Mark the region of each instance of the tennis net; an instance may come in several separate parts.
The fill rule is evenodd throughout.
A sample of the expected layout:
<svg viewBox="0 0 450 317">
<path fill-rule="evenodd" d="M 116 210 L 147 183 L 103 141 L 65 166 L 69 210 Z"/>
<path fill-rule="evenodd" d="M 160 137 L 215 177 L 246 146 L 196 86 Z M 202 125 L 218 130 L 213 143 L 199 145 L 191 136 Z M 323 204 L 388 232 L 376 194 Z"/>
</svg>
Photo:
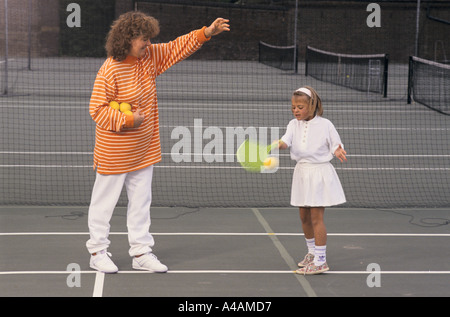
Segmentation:
<svg viewBox="0 0 450 317">
<path fill-rule="evenodd" d="M 411 55 L 409 62 L 408 91 L 408 103 L 410 104 L 413 100 L 441 113 L 450 115 L 450 65 L 435 62 L 412 56 Z"/>
<path fill-rule="evenodd" d="M 258 40 L 241 41 L 241 32 L 230 32 L 214 38 L 192 56 L 169 69 L 156 79 L 162 156 L 162 161 L 155 165 L 152 190 L 152 206 L 222 207 L 289 207 L 292 176 L 296 162 L 291 160 L 289 151 L 274 151 L 281 165 L 274 173 L 247 173 L 237 161 L 236 151 L 243 140 L 250 137 L 266 145 L 283 136 L 292 117 L 291 98 L 293 91 L 305 85 L 312 86 L 321 97 L 324 108 L 324 117 L 334 124 L 348 153 L 348 162 L 332 160 L 345 191 L 347 202 L 342 207 L 402 208 L 407 207 L 450 207 L 450 166 L 450 117 L 415 103 L 407 104 L 408 61 L 389 64 L 389 97 L 382 97 L 386 82 L 378 75 L 376 92 L 368 92 L 367 69 L 370 61 L 365 60 L 365 66 L 353 66 L 355 75 L 363 77 L 356 81 L 363 91 L 304 75 L 304 67 L 310 70 L 314 63 L 298 61 L 299 73 L 293 73 L 258 62 Z M 0 76 L 2 83 L 0 106 L 2 113 L 0 117 L 0 205 L 89 205 L 96 173 L 93 169 L 93 151 L 95 143 L 95 123 L 89 115 L 89 102 L 97 72 L 105 60 L 102 40 L 114 17 L 114 1 L 76 1 L 83 4 L 81 28 L 68 28 L 66 6 L 72 2 L 67 0 L 61 6 L 60 27 L 44 31 L 59 30 L 58 37 L 46 34 L 32 42 L 31 65 L 24 53 L 22 40 L 9 48 L 8 64 L 0 48 Z M 173 24 L 173 8 L 181 12 L 188 10 L 183 4 L 172 4 L 161 16 L 161 29 L 165 30 Z M 323 77 L 335 81 L 337 62 L 319 62 L 317 66 Z M 65 49 L 47 56 L 49 46 L 43 45 L 42 39 L 58 41 Z M 20 1 L 9 1 L 10 5 L 26 17 L 28 12 L 36 19 L 35 10 L 29 11 L 20 6 Z M 124 189 L 118 204 L 127 206 L 127 196 Z M 165 38 L 157 38 L 151 41 L 169 42 L 181 33 Z M 238 11 L 228 18 L 233 22 L 245 15 Z M 196 6 L 185 18 L 199 16 Z M 267 16 L 255 11 L 253 17 L 264 20 Z M 347 63 L 341 55 L 341 69 L 348 68 Z M 105 15 L 105 21 L 93 18 L 94 14 Z M 245 61 L 237 52 L 250 52 Z M 380 72 L 384 72 L 385 66 L 380 55 Z M 446 95 L 445 91 L 435 90 L 435 94 Z M 204 19 L 191 23 L 201 26 Z M 259 30 L 251 30 L 254 38 Z M 90 14 L 88 5 L 95 5 Z M 163 3 L 151 7 L 158 9 Z M 106 14 L 104 6 L 111 8 Z M 322 25 L 319 19 L 315 27 Z M 4 80 L 7 70 L 8 80 Z"/>
<path fill-rule="evenodd" d="M 266 65 L 283 70 L 293 70 L 296 74 L 298 70 L 298 50 L 297 46 L 277 46 L 268 44 L 264 42 L 260 41 L 259 44 L 259 62 Z"/>
<path fill-rule="evenodd" d="M 384 98 L 387 96 L 388 64 L 388 54 L 361 55 L 347 54 L 341 54 L 330 52 L 307 46 L 306 51 L 306 58 L 305 75 L 310 76 L 323 81 L 365 92 L 383 94 Z"/>
</svg>

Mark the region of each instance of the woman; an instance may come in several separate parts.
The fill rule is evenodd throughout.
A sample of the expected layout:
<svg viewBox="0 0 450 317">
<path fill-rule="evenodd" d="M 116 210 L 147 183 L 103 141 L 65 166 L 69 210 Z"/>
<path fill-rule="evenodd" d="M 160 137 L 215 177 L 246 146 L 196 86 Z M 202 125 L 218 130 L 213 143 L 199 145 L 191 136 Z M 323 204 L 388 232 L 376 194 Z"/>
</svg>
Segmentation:
<svg viewBox="0 0 450 317">
<path fill-rule="evenodd" d="M 151 189 L 153 170 L 153 165 L 161 160 L 158 108 L 155 79 L 170 67 L 192 54 L 213 36 L 229 30 L 228 20 L 221 18 L 216 19 L 210 26 L 195 30 L 168 43 L 160 44 L 151 44 L 150 40 L 159 34 L 159 24 L 156 19 L 140 12 L 129 12 L 120 16 L 113 24 L 107 37 L 106 46 L 108 57 L 97 74 L 90 102 L 89 112 L 96 124 L 96 140 L 94 152 L 94 167 L 97 171 L 90 204 L 88 222 L 91 238 L 85 243 L 91 255 L 90 267 L 101 272 L 114 273 L 118 271 L 118 267 L 113 263 L 107 250 L 110 243 L 108 239 L 111 217 L 124 185 L 128 195 L 127 217 L 128 236 L 130 245 L 129 254 L 133 259 L 131 264 L 134 269 L 156 272 L 165 272 L 169 269 L 151 252 L 155 241 L 149 232 L 150 222 Z M 109 106 L 110 101 L 125 102 L 131 105 L 132 114 L 127 115 Z"/>
</svg>

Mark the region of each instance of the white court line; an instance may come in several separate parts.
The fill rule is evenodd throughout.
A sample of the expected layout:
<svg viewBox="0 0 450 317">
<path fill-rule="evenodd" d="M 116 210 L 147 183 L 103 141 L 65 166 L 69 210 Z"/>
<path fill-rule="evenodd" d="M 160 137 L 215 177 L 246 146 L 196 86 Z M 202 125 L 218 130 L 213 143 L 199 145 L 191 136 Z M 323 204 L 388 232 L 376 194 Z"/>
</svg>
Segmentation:
<svg viewBox="0 0 450 317">
<path fill-rule="evenodd" d="M 2 164 L 4 165 L 0 165 L 0 168 L 18 167 L 23 168 L 92 168 L 93 165 L 26 165 L 22 164 L 16 165 L 8 165 Z"/>
<path fill-rule="evenodd" d="M 0 151 L 0 154 L 11 154 L 30 155 L 93 155 L 93 152 L 71 152 L 53 151 L 55 152 L 47 151 L 49 152 L 41 151 Z"/>
<path fill-rule="evenodd" d="M 123 270 L 113 274 L 295 274 L 295 271 L 287 270 L 170 270 L 165 273 L 155 273 L 147 271 L 127 271 Z M 96 285 L 94 287 L 94 295 L 100 295 L 103 288 L 105 274 L 97 271 L 73 271 L 0 271 L 0 275 L 30 275 L 37 274 L 41 275 L 64 274 L 96 274 Z M 344 274 L 355 275 L 362 274 L 362 275 L 375 273 L 384 274 L 410 274 L 414 275 L 425 274 L 450 275 L 450 271 L 437 271 L 423 270 L 401 271 L 334 271 L 330 270 L 321 274 Z"/>
<path fill-rule="evenodd" d="M 384 158 L 432 158 L 437 157 L 450 158 L 450 154 L 388 154 L 348 154 L 347 157 L 361 157 L 365 158 L 369 157 Z M 36 155 L 93 155 L 93 152 L 78 152 L 46 151 L 0 151 L 0 154 L 5 154 Z M 192 156 L 217 156 L 217 154 L 201 153 L 183 153 L 183 155 Z M 229 156 L 235 156 L 235 154 L 229 154 L 225 153 L 220 155 L 220 156 L 224 157 Z M 278 156 L 286 157 L 290 157 L 290 154 L 278 154 Z M 162 156 L 168 156 L 173 154 L 171 153 L 164 153 L 163 151 Z M 179 155 L 178 153 L 175 154 Z"/>
<path fill-rule="evenodd" d="M 261 112 L 261 108 L 230 108 L 218 108 L 214 109 L 206 108 L 182 108 L 183 112 L 191 111 L 212 112 Z M 405 113 L 405 110 L 373 110 L 365 109 L 367 110 L 355 109 L 338 109 L 340 110 L 327 109 L 327 113 L 339 113 L 343 112 L 358 113 L 379 113 L 383 114 L 390 113 Z M 55 108 L 55 106 L 38 106 L 39 110 L 40 109 L 65 110 L 86 109 L 86 115 L 88 115 L 86 106 L 83 107 L 77 106 Z M 171 112 L 175 110 L 179 111 L 182 107 L 160 107 L 159 111 L 167 110 Z M 14 108 L 36 109 L 36 106 L 21 106 L 15 105 Z M 284 110 L 276 109 L 264 109 L 264 112 L 274 112 L 279 113 Z M 425 110 L 423 111 L 418 110 L 413 113 L 418 114 L 422 113 L 424 114 L 431 113 Z M 4 105 L 0 104 L 0 108 L 4 108 L 11 107 L 11 105 Z"/>
<path fill-rule="evenodd" d="M 89 98 L 84 101 L 72 100 L 27 100 L 22 100 L 0 99 L 0 107 L 11 105 L 11 103 L 16 103 L 15 107 L 22 108 L 55 108 L 55 105 L 70 105 L 70 107 L 61 109 L 79 108 L 84 109 L 88 109 L 89 103 Z M 172 106 L 178 104 L 165 101 L 159 101 L 158 106 L 159 110 L 163 109 L 174 110 L 174 109 L 179 110 L 183 105 L 183 109 L 199 110 L 199 109 L 203 110 L 208 109 L 218 109 L 222 108 L 222 111 L 238 110 L 243 108 L 249 106 L 249 103 L 222 103 L 218 104 L 214 102 L 179 102 L 180 106 Z M 291 107 L 290 105 L 270 103 L 262 104 L 264 103 L 257 103 L 257 109 L 266 108 L 271 108 L 280 111 L 290 111 Z M 349 104 L 345 105 L 335 105 L 331 104 L 326 108 L 328 109 L 332 108 L 345 109 L 345 108 L 359 110 L 363 111 L 368 109 L 361 109 L 361 104 L 357 103 L 354 105 Z M 404 105 L 404 111 L 411 111 L 411 107 Z M 203 107 L 198 107 L 199 103 L 205 106 Z M 371 109 L 375 111 L 381 111 L 381 109 Z M 381 108 L 378 104 L 375 108 Z M 425 110 L 418 110 L 424 112 L 428 112 Z M 388 111 L 393 109 L 385 109 Z M 254 104 L 250 104 L 250 105 L 254 106 Z"/>
<path fill-rule="evenodd" d="M 372 131 L 376 130 L 387 131 L 408 131 L 406 132 L 414 131 L 421 132 L 426 131 L 424 132 L 437 131 L 449 131 L 450 127 L 437 128 L 429 127 L 425 128 L 417 127 L 372 127 L 368 126 L 358 127 L 340 126 L 336 126 L 336 130 L 365 130 Z M 181 126 L 185 128 L 201 128 L 205 129 L 209 126 L 177 125 L 179 126 L 161 125 L 160 124 L 159 128 L 178 128 Z M 258 127 L 250 126 L 244 127 L 245 128 L 251 127 L 256 128 L 266 128 L 268 129 L 273 128 L 277 128 L 282 130 L 286 129 L 286 126 L 256 126 Z M 234 126 L 225 126 L 215 125 L 213 126 L 222 129 L 230 128 L 233 129 L 238 128 Z"/>
<path fill-rule="evenodd" d="M 103 287 L 104 283 L 105 273 L 100 272 L 96 272 L 96 276 L 95 280 L 93 293 L 93 297 L 102 297 L 103 291 Z M 73 272 L 68 272 L 71 274 L 73 274 Z"/>
<path fill-rule="evenodd" d="M 211 108 L 210 106 L 206 107 L 184 107 L 182 108 L 184 112 L 189 111 L 216 112 L 241 112 L 250 111 L 259 112 L 263 107 L 265 112 L 280 112 L 288 109 L 277 107 L 268 105 L 270 106 L 259 106 L 256 108 L 248 108 L 238 107 L 240 108 L 223 107 Z M 54 102 L 54 104 L 66 104 L 71 106 L 57 108 L 48 101 L 42 101 L 43 105 L 36 106 L 40 101 L 33 101 L 32 103 L 26 104 L 15 104 L 13 108 L 34 109 L 38 108 L 41 109 L 65 110 L 84 109 L 87 111 L 89 103 L 87 102 L 76 102 L 66 101 Z M 391 109 L 361 109 L 359 103 L 356 109 L 351 108 L 347 109 L 338 109 L 328 108 L 326 112 L 332 112 L 371 113 L 405 113 L 406 109 L 393 110 Z M 169 110 L 167 111 L 180 110 L 180 107 L 175 107 L 159 105 L 159 111 Z M 0 108 L 11 107 L 11 101 L 4 100 L 4 102 L 0 101 Z M 415 110 L 414 113 L 425 113 L 423 114 L 431 113 L 427 110 Z"/>
<path fill-rule="evenodd" d="M 423 168 L 395 167 L 384 167 L 364 168 L 357 168 L 335 167 L 336 170 L 351 171 L 450 171 L 450 167 Z M 2 164 L 0 168 L 91 168 L 92 170 L 92 165 L 26 165 L 22 164 L 18 165 L 8 164 Z M 214 165 L 192 166 L 184 166 L 176 165 L 170 166 L 158 165 L 154 168 L 163 168 L 186 169 L 243 169 L 239 166 L 218 166 Z M 278 169 L 293 170 L 295 167 L 278 167 Z"/>
<path fill-rule="evenodd" d="M 303 233 L 286 233 L 264 232 L 249 233 L 235 232 L 222 232 L 224 233 L 216 232 L 176 232 L 156 233 L 152 232 L 151 234 L 155 236 L 303 236 Z M 374 237 L 450 237 L 450 233 L 435 233 L 431 234 L 423 233 L 326 233 L 329 236 Z M 60 236 L 83 235 L 89 235 L 89 232 L 8 232 L 1 232 L 0 236 Z M 110 232 L 109 235 L 127 235 L 127 232 Z"/>
</svg>

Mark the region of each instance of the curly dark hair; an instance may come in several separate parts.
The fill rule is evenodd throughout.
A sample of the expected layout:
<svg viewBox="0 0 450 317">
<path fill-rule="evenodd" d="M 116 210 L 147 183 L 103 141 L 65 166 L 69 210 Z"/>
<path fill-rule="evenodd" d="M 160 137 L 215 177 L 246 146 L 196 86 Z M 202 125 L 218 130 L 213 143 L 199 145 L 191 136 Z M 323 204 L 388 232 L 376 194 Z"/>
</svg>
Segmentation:
<svg viewBox="0 0 450 317">
<path fill-rule="evenodd" d="M 118 19 L 114 21 L 108 34 L 106 40 L 105 48 L 108 56 L 112 56 L 115 60 L 122 61 L 126 58 L 129 53 L 131 46 L 131 41 L 136 38 L 142 36 L 146 39 L 151 39 L 157 36 L 160 30 L 158 20 L 139 11 L 132 11 L 120 15 Z"/>
</svg>

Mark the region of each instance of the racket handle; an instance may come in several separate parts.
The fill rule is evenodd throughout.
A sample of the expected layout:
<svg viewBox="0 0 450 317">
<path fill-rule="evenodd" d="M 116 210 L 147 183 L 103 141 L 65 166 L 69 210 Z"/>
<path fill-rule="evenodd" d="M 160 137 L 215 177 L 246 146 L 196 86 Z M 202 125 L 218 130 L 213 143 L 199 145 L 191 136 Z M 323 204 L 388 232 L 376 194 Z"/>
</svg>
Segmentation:
<svg viewBox="0 0 450 317">
<path fill-rule="evenodd" d="M 268 153 L 274 149 L 278 148 L 280 143 L 280 140 L 276 140 L 271 143 L 273 144 L 270 144 L 267 148 L 267 153 Z"/>
</svg>

